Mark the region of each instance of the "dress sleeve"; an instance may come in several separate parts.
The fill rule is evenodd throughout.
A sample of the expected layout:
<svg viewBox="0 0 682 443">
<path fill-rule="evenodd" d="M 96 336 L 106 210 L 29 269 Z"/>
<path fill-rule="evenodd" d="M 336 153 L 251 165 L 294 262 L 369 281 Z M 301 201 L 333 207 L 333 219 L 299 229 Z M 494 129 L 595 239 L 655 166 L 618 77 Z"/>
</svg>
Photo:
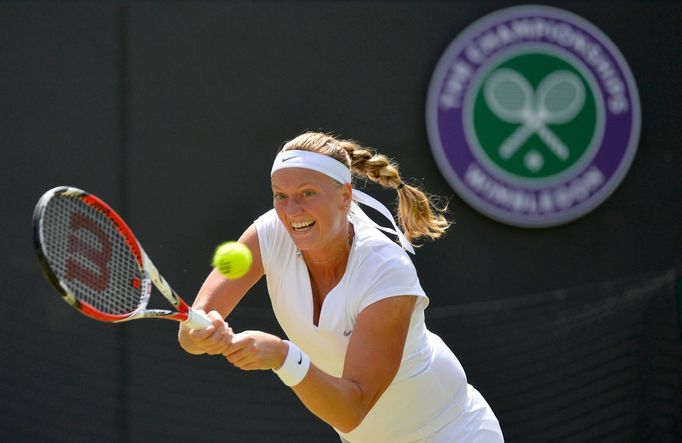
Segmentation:
<svg viewBox="0 0 682 443">
<path fill-rule="evenodd" d="M 358 312 L 362 311 L 366 307 L 380 300 L 394 296 L 405 295 L 416 295 L 419 299 L 416 305 L 423 309 L 428 305 L 428 298 L 421 286 L 414 265 L 406 254 L 397 254 L 389 258 L 373 262 L 372 269 L 367 269 L 365 274 L 369 280 L 358 306 Z"/>
<path fill-rule="evenodd" d="M 257 233 L 259 242 L 262 261 L 265 273 L 268 274 L 275 255 L 282 241 L 282 229 L 280 229 L 280 222 L 274 209 L 272 209 L 256 219 L 254 223 Z"/>
</svg>

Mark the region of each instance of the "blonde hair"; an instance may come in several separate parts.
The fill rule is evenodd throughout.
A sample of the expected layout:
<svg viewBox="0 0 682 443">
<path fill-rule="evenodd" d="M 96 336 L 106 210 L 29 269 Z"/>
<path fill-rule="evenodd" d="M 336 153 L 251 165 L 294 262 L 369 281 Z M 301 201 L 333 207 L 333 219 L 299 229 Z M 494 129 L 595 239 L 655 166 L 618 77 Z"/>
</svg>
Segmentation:
<svg viewBox="0 0 682 443">
<path fill-rule="evenodd" d="M 302 150 L 315 152 L 329 156 L 349 167 L 352 175 L 375 182 L 385 188 L 396 189 L 398 196 L 398 221 L 403 230 L 406 237 L 410 242 L 422 238 L 434 240 L 443 236 L 451 224 L 445 216 L 447 205 L 438 206 L 438 197 L 422 191 L 419 187 L 405 183 L 399 173 L 399 169 L 397 164 L 384 155 L 376 153 L 372 148 L 364 147 L 352 140 L 340 140 L 326 133 L 314 132 L 306 132 L 287 142 L 282 146 L 282 151 L 295 150 Z"/>
</svg>

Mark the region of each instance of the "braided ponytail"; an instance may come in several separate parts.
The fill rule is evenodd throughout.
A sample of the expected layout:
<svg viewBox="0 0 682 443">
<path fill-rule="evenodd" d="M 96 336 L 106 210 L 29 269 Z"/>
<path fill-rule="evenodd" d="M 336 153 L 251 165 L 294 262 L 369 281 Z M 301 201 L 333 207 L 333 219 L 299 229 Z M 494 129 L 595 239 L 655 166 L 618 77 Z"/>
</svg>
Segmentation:
<svg viewBox="0 0 682 443">
<path fill-rule="evenodd" d="M 438 206 L 437 197 L 426 193 L 418 187 L 405 183 L 400 176 L 398 165 L 384 155 L 376 153 L 372 148 L 364 147 L 352 140 L 338 140 L 327 134 L 315 132 L 307 132 L 286 143 L 281 150 L 303 150 L 317 152 L 334 158 L 349 167 L 353 175 L 370 180 L 388 189 L 395 189 L 398 195 L 398 221 L 402 227 L 406 237 L 410 242 L 424 237 L 433 240 L 437 239 L 443 236 L 451 224 L 445 217 L 447 206 Z"/>
</svg>

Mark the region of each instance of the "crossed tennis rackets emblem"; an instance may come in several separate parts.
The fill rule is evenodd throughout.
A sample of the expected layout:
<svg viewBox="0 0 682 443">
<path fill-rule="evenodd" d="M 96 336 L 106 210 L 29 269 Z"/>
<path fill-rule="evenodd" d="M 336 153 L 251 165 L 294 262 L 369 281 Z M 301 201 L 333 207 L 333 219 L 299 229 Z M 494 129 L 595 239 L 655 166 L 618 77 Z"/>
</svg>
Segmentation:
<svg viewBox="0 0 682 443">
<path fill-rule="evenodd" d="M 493 114 L 501 120 L 510 123 L 522 124 L 501 143 L 498 153 L 502 159 L 510 159 L 535 133 L 556 157 L 564 161 L 570 157 L 569 148 L 546 124 L 564 124 L 573 120 L 582 109 L 585 102 L 585 89 L 579 77 L 570 71 L 561 70 L 555 71 L 543 78 L 535 91 L 526 78 L 513 69 L 502 68 L 498 70 L 489 77 L 484 86 L 484 96 L 487 104 Z M 526 166 L 532 170 L 541 168 L 542 159 L 537 152 L 526 158 Z"/>
</svg>

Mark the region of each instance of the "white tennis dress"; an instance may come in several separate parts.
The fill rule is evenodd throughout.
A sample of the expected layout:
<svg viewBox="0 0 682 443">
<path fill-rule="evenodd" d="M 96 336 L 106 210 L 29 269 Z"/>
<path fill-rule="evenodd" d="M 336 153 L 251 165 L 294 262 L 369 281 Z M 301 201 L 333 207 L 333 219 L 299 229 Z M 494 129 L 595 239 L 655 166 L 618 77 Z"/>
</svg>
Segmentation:
<svg viewBox="0 0 682 443">
<path fill-rule="evenodd" d="M 344 440 L 353 443 L 467 442 L 496 443 L 504 441 L 497 420 L 481 395 L 467 383 L 465 372 L 457 359 L 440 338 L 427 330 L 424 321 L 424 310 L 428 304 L 428 299 L 420 285 L 415 269 L 406 252 L 372 225 L 353 219 L 355 234 L 346 270 L 340 282 L 329 292 L 324 301 L 317 326 L 313 325 L 313 308 L 311 284 L 305 261 L 297 255 L 298 250 L 273 208 L 255 221 L 268 288 L 274 312 L 279 323 L 289 339 L 305 351 L 316 366 L 331 375 L 341 378 L 347 348 L 359 313 L 366 307 L 384 298 L 399 295 L 416 295 L 418 299 L 409 328 L 400 368 L 393 381 L 360 425 L 348 434 L 337 431 Z"/>
</svg>

